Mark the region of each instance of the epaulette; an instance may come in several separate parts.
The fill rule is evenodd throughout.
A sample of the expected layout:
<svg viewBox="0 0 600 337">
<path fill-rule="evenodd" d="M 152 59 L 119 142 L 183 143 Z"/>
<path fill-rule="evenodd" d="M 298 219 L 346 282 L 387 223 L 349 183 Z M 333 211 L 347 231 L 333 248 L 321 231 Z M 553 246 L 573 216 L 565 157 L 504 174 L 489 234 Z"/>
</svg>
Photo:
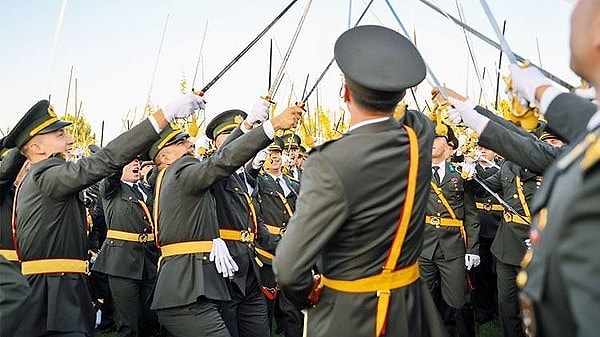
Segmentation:
<svg viewBox="0 0 600 337">
<path fill-rule="evenodd" d="M 597 135 L 593 142 L 589 146 L 585 152 L 584 157 L 581 163 L 581 166 L 584 172 L 588 170 L 596 165 L 600 162 L 600 137 L 596 134 Z"/>
<path fill-rule="evenodd" d="M 323 150 L 326 147 L 340 139 L 344 137 L 340 137 L 340 138 L 330 140 L 322 144 L 311 148 L 311 149 L 308 153 L 309 157 L 312 153 L 316 152 L 319 152 Z"/>
</svg>

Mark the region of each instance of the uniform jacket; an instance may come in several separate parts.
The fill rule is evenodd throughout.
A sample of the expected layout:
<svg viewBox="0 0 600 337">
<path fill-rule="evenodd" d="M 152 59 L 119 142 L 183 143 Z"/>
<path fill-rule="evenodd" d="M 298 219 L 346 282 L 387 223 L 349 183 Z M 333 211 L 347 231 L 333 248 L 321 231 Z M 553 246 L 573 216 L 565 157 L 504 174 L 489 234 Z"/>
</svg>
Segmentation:
<svg viewBox="0 0 600 337">
<path fill-rule="evenodd" d="M 597 158 L 600 145 L 597 141 L 588 145 L 584 140 L 587 134 L 586 125 L 591 115 L 598 108 L 593 104 L 572 94 L 561 94 L 551 103 L 545 116 L 548 120 L 548 126 L 570 142 L 563 155 L 545 172 L 543 185 L 532 202 L 532 211 L 536 214 L 533 221 L 531 238 L 533 246 L 531 252 L 523 261 L 525 268 L 520 279 L 526 281 L 520 284 L 523 292 L 533 303 L 538 336 L 598 336 L 600 310 L 599 275 L 597 271 L 600 265 L 600 255 L 596 253 L 600 234 L 598 223 L 600 216 L 600 163 Z M 594 134 L 600 135 L 597 127 Z"/>
<path fill-rule="evenodd" d="M 167 168 L 160 186 L 155 186 L 155 190 L 160 187 L 158 203 L 158 217 L 157 221 L 159 242 L 161 246 L 173 243 L 193 241 L 208 241 L 219 237 L 219 226 L 215 201 L 211 189 L 215 183 L 229 176 L 257 153 L 261 149 L 267 146 L 271 141 L 260 127 L 220 148 L 211 156 L 201 161 L 188 155 L 178 159 Z M 230 298 L 225 281 L 217 271 L 214 263 L 209 261 L 209 253 L 199 253 L 172 256 L 165 258 L 160 266 L 152 307 L 155 310 L 188 305 L 203 297 L 214 300 L 229 300 Z M 155 196 L 155 208 L 158 202 Z"/>
<path fill-rule="evenodd" d="M 86 229 L 87 224 L 84 206 L 80 197 L 80 191 L 112 173 L 117 172 L 136 155 L 143 151 L 159 138 L 150 121 L 146 120 L 109 143 L 99 152 L 76 162 L 67 162 L 59 156 L 53 156 L 32 165 L 24 179 L 18 192 L 16 210 L 18 247 L 22 261 L 53 258 L 63 258 L 87 260 L 88 245 Z M 93 330 L 94 314 L 92 308 L 92 302 L 88 288 L 88 279 L 85 274 L 48 274 L 28 275 L 27 279 L 32 289 L 31 308 L 20 326 L 17 336 L 38 336 L 50 331 L 76 331 L 91 334 Z"/>
<path fill-rule="evenodd" d="M 313 149 L 307 160 L 296 210 L 277 249 L 273 267 L 279 284 L 286 296 L 299 307 L 307 306 L 307 298 L 312 286 L 311 266 L 319 261 L 319 270 L 329 278 L 339 280 L 353 280 L 380 274 L 397 228 L 399 214 L 406 197 L 409 147 L 407 133 L 395 119 L 389 119 L 355 128 L 339 139 Z M 373 293 L 358 294 L 338 292 L 324 287 L 317 305 L 308 309 L 308 336 L 374 336 L 377 294 Z M 416 263 L 422 247 L 425 208 L 431 177 L 431 150 L 434 132 L 431 122 L 418 112 L 408 111 L 402 121 L 412 127 L 417 134 L 419 146 L 419 166 L 415 199 L 408 228 L 396 269 Z M 438 315 L 426 286 L 419 280 L 410 285 L 392 290 L 387 325 L 387 336 L 423 336 L 443 334 Z"/>
<path fill-rule="evenodd" d="M 503 214 L 503 210 L 491 210 L 492 205 L 497 205 L 501 206 L 501 203 L 487 191 L 476 183 L 471 183 L 472 188 L 473 198 L 477 209 L 479 226 L 479 236 L 484 238 L 493 239 L 498 229 L 500 220 Z M 499 169 L 493 166 L 485 168 L 477 163 L 476 168 L 477 177 L 484 179 L 496 173 Z M 483 209 L 477 207 L 477 203 L 483 205 Z"/>
<path fill-rule="evenodd" d="M 261 241 L 263 246 L 270 247 L 274 250 L 275 245 L 279 240 L 281 236 L 270 234 L 263 224 L 258 213 L 258 208 L 254 208 L 257 218 L 257 223 L 254 225 L 247 197 L 252 200 L 253 196 L 249 195 L 244 181 L 242 181 L 238 174 L 234 173 L 223 179 L 217 182 L 212 186 L 212 190 L 216 203 L 217 216 L 220 229 L 246 230 L 255 234 L 255 242 Z M 233 281 L 243 295 L 247 288 L 246 284 L 249 268 L 254 272 L 257 280 L 260 280 L 260 275 L 259 268 L 255 260 L 256 254 L 253 244 L 229 240 L 225 240 L 230 253 L 240 269 L 235 273 Z M 229 135 L 224 146 L 243 134 L 238 127 Z M 246 171 L 241 173 L 246 175 Z"/>
<path fill-rule="evenodd" d="M 436 226 L 428 224 L 425 225 L 424 235 L 423 250 L 421 256 L 428 259 L 432 259 L 438 243 L 446 259 L 449 260 L 464 256 L 465 252 L 471 254 L 478 254 L 479 246 L 479 224 L 474 202 L 469 188 L 467 188 L 467 183 L 451 163 L 446 162 L 446 172 L 439 186 L 443 195 L 455 214 L 457 219 L 463 220 L 463 226 L 467 236 L 465 244 L 459 227 Z M 425 214 L 431 216 L 451 219 L 451 215 L 430 185 L 427 207 Z"/>
<path fill-rule="evenodd" d="M 126 241 L 112 238 L 105 240 L 92 269 L 109 275 L 138 280 L 142 280 L 145 270 L 148 279 L 154 278 L 157 274 L 157 267 L 158 253 L 153 240 L 145 243 Z M 144 212 L 139 203 L 140 201 L 129 185 L 119 180 L 121 174 L 116 174 L 103 180 L 100 187 L 100 193 L 104 214 L 108 229 L 132 233 L 149 234 L 153 233 L 151 221 Z M 148 195 L 145 203 L 151 213 L 153 194 L 144 192 Z"/>
<path fill-rule="evenodd" d="M 14 250 L 14 245 L 12 231 L 12 213 L 14 194 L 14 182 L 18 174 L 26 159 L 18 150 L 12 149 L 2 161 L 0 167 L 0 249 L 5 249 Z"/>
</svg>

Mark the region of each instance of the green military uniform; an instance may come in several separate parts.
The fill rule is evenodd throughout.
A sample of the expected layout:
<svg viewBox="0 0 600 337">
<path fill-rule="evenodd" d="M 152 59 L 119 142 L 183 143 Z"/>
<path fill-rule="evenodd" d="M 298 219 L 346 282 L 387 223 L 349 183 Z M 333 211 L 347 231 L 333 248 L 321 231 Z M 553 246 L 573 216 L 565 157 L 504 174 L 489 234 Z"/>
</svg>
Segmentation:
<svg viewBox="0 0 600 337">
<path fill-rule="evenodd" d="M 108 275 L 108 280 L 119 324 L 118 333 L 122 336 L 151 336 L 153 331 L 158 331 L 157 317 L 150 310 L 152 295 L 157 274 L 158 253 L 154 243 L 154 236 L 151 217 L 152 193 L 146 193 L 146 200 L 133 188 L 140 188 L 119 180 L 122 175 L 118 173 L 104 179 L 101 184 L 99 194 L 102 199 L 103 212 L 108 226 L 107 238 L 104 242 L 92 269 Z"/>
<path fill-rule="evenodd" d="M 503 161 L 498 172 L 485 180 L 486 184 L 494 190 L 500 192 L 501 196 L 520 216 L 514 214 L 505 209 L 499 228 L 492 244 L 491 251 L 497 260 L 496 269 L 497 273 L 498 307 L 502 331 L 505 336 L 524 336 L 518 306 L 518 289 L 516 285 L 516 278 L 520 263 L 527 249 L 528 234 L 530 226 L 532 211 L 530 207 L 534 195 L 540 187 L 542 183 L 541 175 L 544 171 L 563 150 L 556 148 L 536 139 L 522 129 L 500 118 L 481 108 L 477 108 L 478 112 L 488 116 L 491 120 L 480 136 L 479 143 L 514 161 Z M 499 143 L 497 139 L 506 139 L 511 141 L 505 143 Z"/>
<path fill-rule="evenodd" d="M 451 308 L 456 320 L 456 327 L 460 336 L 467 336 L 474 335 L 474 326 L 472 320 L 472 311 L 462 310 L 467 302 L 466 293 L 467 285 L 466 281 L 465 254 L 479 255 L 479 226 L 477 214 L 472 195 L 467 183 L 451 163 L 445 161 L 439 164 L 445 166 L 445 174 L 439 184 L 432 178 L 425 216 L 425 228 L 423 238 L 423 247 L 419 260 L 421 277 L 428 286 L 434 297 L 440 293 L 445 303 Z M 449 324 L 449 330 L 453 331 L 453 324 Z M 445 311 L 444 305 L 440 305 L 440 310 Z"/>
<path fill-rule="evenodd" d="M 16 263 L 18 259 L 14 244 L 12 232 L 12 214 L 15 188 L 14 183 L 17 176 L 26 159 L 17 148 L 16 150 L 10 150 L 2 160 L 0 168 L 0 255 L 2 255 L 8 260 Z M 2 141 L 0 139 L 0 146 Z M 4 152 L 5 149 L 0 152 Z"/>
<path fill-rule="evenodd" d="M 570 143 L 564 154 L 546 171 L 542 187 L 534 198 L 532 205 L 533 220 L 530 236 L 532 248 L 525 256 L 522 262 L 523 271 L 517 276 L 517 282 L 522 291 L 522 308 L 527 330 L 538 336 L 597 336 L 599 329 L 600 304 L 598 290 L 598 268 L 600 261 L 597 253 L 599 208 L 598 198 L 600 191 L 599 161 L 600 147 L 598 126 L 593 132 L 586 131 L 586 125 L 597 106 L 575 95 L 561 94 L 552 101 L 545 115 L 550 128 Z"/>
<path fill-rule="evenodd" d="M 261 126 L 236 139 L 202 161 L 190 156 L 184 156 L 176 160 L 160 173 L 156 180 L 154 207 L 154 216 L 159 246 L 162 254 L 152 307 L 157 313 L 160 322 L 173 334 L 179 336 L 196 336 L 200 335 L 221 336 L 230 336 L 219 312 L 220 302 L 231 300 L 225 279 L 217 272 L 214 262 L 209 262 L 209 253 L 212 248 L 212 240 L 220 237 L 215 199 L 210 188 L 218 181 L 227 177 L 251 158 L 261 149 L 268 145 L 271 141 L 265 134 Z M 161 147 L 156 146 L 167 140 L 166 135 L 150 149 L 156 154 Z"/>
<path fill-rule="evenodd" d="M 481 324 L 492 320 L 497 314 L 497 286 L 494 260 L 490 249 L 501 219 L 503 215 L 503 207 L 499 201 L 483 188 L 475 184 L 471 184 L 472 188 L 473 196 L 478 215 L 479 231 L 479 255 L 481 259 L 481 263 L 471 274 L 473 277 L 473 303 L 475 311 L 475 320 Z M 496 173 L 500 169 L 495 166 L 483 166 L 479 163 L 475 166 L 477 178 L 484 179 Z"/>
<path fill-rule="evenodd" d="M 18 266 L 12 262 L 9 261 L 0 254 L 0 336 L 13 336 L 23 317 L 27 314 L 29 307 L 27 300 L 31 293 L 31 289 L 26 279 L 22 275 Z"/>
<path fill-rule="evenodd" d="M 294 214 L 299 188 L 299 183 L 283 173 L 277 178 L 263 171 L 256 178 L 257 199 L 259 206 L 260 216 L 273 235 L 282 235 L 285 231 L 290 218 Z M 279 293 L 272 267 L 272 257 L 275 252 L 275 245 L 267 247 L 258 242 L 257 247 L 258 257 L 263 265 L 261 269 L 261 277 L 263 289 L 268 300 L 269 316 L 277 322 L 277 332 L 284 332 L 287 337 L 302 336 L 302 313 L 294 307 L 284 294 Z M 280 184 L 274 180 L 280 178 L 290 191 L 286 195 Z M 281 145 L 273 144 L 267 150 L 281 151 Z M 257 175 L 251 169 L 252 174 Z"/>
<path fill-rule="evenodd" d="M 254 247 L 255 241 L 261 240 L 263 245 L 274 246 L 273 242 L 267 242 L 274 238 L 259 221 L 258 215 L 252 200 L 252 193 L 247 190 L 244 171 L 230 175 L 214 184 L 211 189 L 215 198 L 217 215 L 221 237 L 227 244 L 229 251 L 239 268 L 232 279 L 227 284 L 232 301 L 223 302 L 221 309 L 221 315 L 232 337 L 244 336 L 251 337 L 267 337 L 271 334 L 268 322 L 266 301 L 261 290 L 260 272 Z M 244 134 L 238 126 L 247 114 L 240 110 L 228 110 L 215 117 L 207 126 L 207 137 L 213 140 L 220 134 L 228 133 L 224 146 Z"/>
<path fill-rule="evenodd" d="M 150 122 L 147 120 L 113 140 L 100 152 L 75 162 L 67 162 L 62 157 L 55 155 L 33 164 L 16 193 L 16 224 L 17 250 L 22 263 L 22 269 L 32 289 L 31 306 L 16 335 L 23 336 L 40 336 L 47 333 L 81 335 L 93 333 L 94 315 L 91 296 L 88 289 L 87 262 L 88 247 L 85 209 L 79 197 L 80 191 L 116 171 L 159 137 Z M 32 107 L 7 136 L 7 146 L 23 146 L 34 135 L 59 129 L 69 124 L 57 119 L 47 101 L 42 101 Z"/>
<path fill-rule="evenodd" d="M 296 306 L 307 308 L 307 336 L 445 336 L 441 321 L 426 285 L 419 279 L 417 260 L 421 251 L 426 203 L 431 175 L 431 147 L 434 133 L 431 123 L 419 112 L 407 111 L 400 124 L 394 119 L 379 118 L 362 123 L 338 139 L 314 148 L 306 162 L 297 208 L 277 249 L 273 266 L 280 287 Z M 346 78 L 347 87 L 375 101 L 398 102 L 404 90 L 420 82 L 426 74 L 422 59 L 409 40 L 386 28 L 375 26 L 360 26 L 346 32 L 336 41 L 335 57 Z M 311 267 L 316 264 L 322 275 L 322 283 L 314 287 Z M 315 304 L 310 307 L 308 295 Z"/>
</svg>

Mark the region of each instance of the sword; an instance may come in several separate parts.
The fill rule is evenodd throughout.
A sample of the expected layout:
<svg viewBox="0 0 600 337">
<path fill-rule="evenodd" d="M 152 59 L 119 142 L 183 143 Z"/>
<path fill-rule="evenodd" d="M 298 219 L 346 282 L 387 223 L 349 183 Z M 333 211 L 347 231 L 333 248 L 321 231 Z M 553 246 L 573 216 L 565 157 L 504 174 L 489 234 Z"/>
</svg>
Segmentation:
<svg viewBox="0 0 600 337">
<path fill-rule="evenodd" d="M 426 61 L 424 59 L 424 63 L 428 74 L 429 74 L 435 85 L 439 90 L 442 96 L 447 99 L 448 95 L 444 87 L 442 86 L 433 72 Z M 404 33 L 404 35 L 409 39 L 410 35 L 402 23 L 396 12 L 389 1 L 390 0 L 385 0 L 386 3 L 393 15 L 398 24 Z"/>
<path fill-rule="evenodd" d="M 240 58 L 248 52 L 266 33 L 276 22 L 299 0 L 292 0 L 282 12 L 266 27 L 259 34 L 229 63 L 208 83 L 202 89 L 198 94 L 202 95 L 224 75 L 234 64 L 238 62 Z"/>
<path fill-rule="evenodd" d="M 508 59 L 512 64 L 518 64 L 515 56 L 503 35 L 491 10 L 487 4 L 486 0 L 480 0 L 483 9 L 495 33 L 501 44 L 501 48 L 504 53 Z"/>
<path fill-rule="evenodd" d="M 444 16 L 452 21 L 456 24 L 468 31 L 493 47 L 499 50 L 504 50 L 498 43 L 487 37 L 473 28 L 467 25 L 460 20 L 449 14 L 433 4 L 427 0 L 420 0 L 420 1 L 440 14 Z M 576 87 L 570 84 L 556 76 L 544 69 L 532 63 L 529 65 L 535 67 L 539 70 L 548 78 L 558 84 L 571 91 L 574 91 Z M 518 62 L 526 62 L 526 59 L 519 55 L 512 53 Z"/>
<path fill-rule="evenodd" d="M 320 75 L 317 79 L 313 86 L 299 104 L 300 106 L 304 106 L 308 99 L 317 87 L 318 85 L 333 63 L 335 59 L 333 56 L 332 58 Z M 354 27 L 358 26 L 358 25 L 365 15 L 367 11 L 370 7 L 374 0 L 370 0 L 370 1 L 365 8 L 358 19 L 354 26 Z"/>
<path fill-rule="evenodd" d="M 312 0 L 308 0 L 302 16 L 301 17 L 294 34 L 278 70 L 278 71 L 265 99 L 269 101 L 274 98 L 282 79 L 284 74 L 285 66 L 291 54 L 291 52 L 296 42 L 304 22 L 307 15 L 312 2 Z"/>
<path fill-rule="evenodd" d="M 473 176 L 473 179 L 480 185 L 502 205 L 505 209 L 521 218 L 522 220 L 528 224 L 530 224 L 530 223 L 526 218 L 521 215 L 511 206 L 495 192 L 489 187 L 480 179 L 476 176 Z"/>
</svg>

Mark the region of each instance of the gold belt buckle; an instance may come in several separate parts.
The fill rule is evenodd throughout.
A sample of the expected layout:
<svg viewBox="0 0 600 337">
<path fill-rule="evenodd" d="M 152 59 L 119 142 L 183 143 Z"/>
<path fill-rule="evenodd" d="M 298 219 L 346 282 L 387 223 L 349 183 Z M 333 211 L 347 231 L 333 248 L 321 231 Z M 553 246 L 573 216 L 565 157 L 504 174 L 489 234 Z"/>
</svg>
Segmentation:
<svg viewBox="0 0 600 337">
<path fill-rule="evenodd" d="M 430 221 L 432 225 L 439 226 L 441 222 L 441 219 L 439 217 L 435 217 L 434 216 L 430 217 L 431 219 L 431 221 Z"/>
<path fill-rule="evenodd" d="M 523 326 L 525 333 L 528 337 L 532 337 L 536 336 L 537 328 L 536 321 L 535 312 L 532 300 L 524 293 L 522 291 L 519 295 L 519 305 L 522 315 L 522 320 Z"/>
<path fill-rule="evenodd" d="M 240 233 L 240 241 L 244 243 L 250 243 L 251 241 L 251 234 L 249 231 L 245 230 L 241 230 Z"/>
<path fill-rule="evenodd" d="M 507 212 L 505 212 L 504 215 L 504 220 L 507 222 L 512 222 L 512 214 L 511 214 Z"/>
<path fill-rule="evenodd" d="M 148 240 L 148 235 L 145 233 L 140 233 L 138 236 L 138 242 L 141 243 L 146 243 Z"/>
<path fill-rule="evenodd" d="M 488 211 L 488 212 L 492 210 L 492 205 L 488 202 L 489 203 L 484 203 L 483 209 L 486 211 Z"/>
</svg>

